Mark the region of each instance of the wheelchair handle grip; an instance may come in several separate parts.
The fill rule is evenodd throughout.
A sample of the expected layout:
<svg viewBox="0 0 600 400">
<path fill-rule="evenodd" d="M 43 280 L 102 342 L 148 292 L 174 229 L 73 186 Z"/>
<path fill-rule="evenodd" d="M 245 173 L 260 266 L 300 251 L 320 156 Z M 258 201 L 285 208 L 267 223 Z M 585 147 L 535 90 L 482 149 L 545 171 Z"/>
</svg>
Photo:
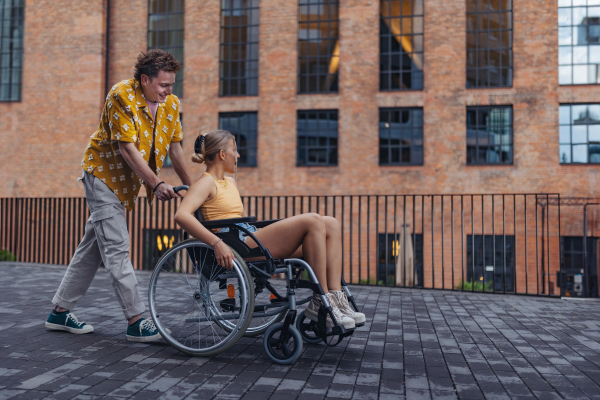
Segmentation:
<svg viewBox="0 0 600 400">
<path fill-rule="evenodd" d="M 181 186 L 173 187 L 173 191 L 176 193 L 177 193 L 182 190 L 188 190 L 189 188 L 189 186 L 185 185 L 179 185 Z"/>
</svg>

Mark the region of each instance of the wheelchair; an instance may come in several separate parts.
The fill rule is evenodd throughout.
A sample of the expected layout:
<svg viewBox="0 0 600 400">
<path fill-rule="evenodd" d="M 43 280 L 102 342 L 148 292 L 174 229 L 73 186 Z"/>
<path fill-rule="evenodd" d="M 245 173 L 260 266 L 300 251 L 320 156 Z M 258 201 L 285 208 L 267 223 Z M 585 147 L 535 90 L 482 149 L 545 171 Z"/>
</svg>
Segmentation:
<svg viewBox="0 0 600 400">
<path fill-rule="evenodd" d="M 237 223 L 251 223 L 260 229 L 279 220 L 256 222 L 256 217 L 203 221 L 199 209 L 194 215 L 205 227 L 214 231 L 223 228 L 229 228 L 229 232 L 215 232 L 232 249 L 235 259 L 231 271 L 218 266 L 212 247 L 194 238 L 189 238 L 175 245 L 162 256 L 156 265 L 149 284 L 149 305 L 151 317 L 164 340 L 174 348 L 188 355 L 210 357 L 226 351 L 242 338 L 263 335 L 263 347 L 269 358 L 277 364 L 293 364 L 302 353 L 303 343 L 315 344 L 323 342 L 329 346 L 334 346 L 353 334 L 354 329 L 346 329 L 336 321 L 329 303 L 310 265 L 301 259 L 275 259 L 257 238 L 249 231 Z M 322 303 L 318 313 L 318 323 L 308 319 L 302 312 L 297 316 L 297 307 L 310 302 L 312 295 L 298 299 L 295 290 L 304 288 L 320 295 Z M 240 230 L 253 239 L 259 245 L 251 250 L 239 237 Z M 342 277 L 342 287 L 354 309 L 358 310 L 353 296 Z M 281 284 L 269 280 L 281 273 L 285 278 L 285 289 L 277 289 Z M 326 318 L 329 314 L 334 326 L 330 328 L 326 326 Z M 184 185 L 173 188 L 176 192 L 189 188 Z"/>
</svg>

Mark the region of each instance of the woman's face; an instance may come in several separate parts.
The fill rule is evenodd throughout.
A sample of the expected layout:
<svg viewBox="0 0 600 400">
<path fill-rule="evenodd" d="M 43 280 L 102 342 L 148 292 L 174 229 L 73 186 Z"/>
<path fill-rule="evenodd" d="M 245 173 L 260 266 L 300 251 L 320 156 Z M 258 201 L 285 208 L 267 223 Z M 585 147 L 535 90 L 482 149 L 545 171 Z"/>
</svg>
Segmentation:
<svg viewBox="0 0 600 400">
<path fill-rule="evenodd" d="M 237 147 L 234 137 L 229 142 L 226 150 L 222 153 L 222 161 L 224 158 L 223 165 L 226 173 L 234 173 L 237 161 L 240 156 L 237 151 Z"/>
</svg>

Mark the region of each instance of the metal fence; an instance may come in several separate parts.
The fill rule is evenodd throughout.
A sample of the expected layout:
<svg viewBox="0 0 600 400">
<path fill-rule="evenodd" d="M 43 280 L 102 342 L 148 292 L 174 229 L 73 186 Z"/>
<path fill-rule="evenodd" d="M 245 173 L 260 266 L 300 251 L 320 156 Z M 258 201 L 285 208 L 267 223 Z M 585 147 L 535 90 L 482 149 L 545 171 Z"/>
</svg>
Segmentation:
<svg viewBox="0 0 600 400">
<path fill-rule="evenodd" d="M 555 296 L 560 295 L 561 246 L 560 199 L 559 194 L 463 194 L 459 195 L 354 195 L 332 196 L 257 196 L 243 197 L 245 211 L 259 220 L 278 219 L 309 212 L 332 216 L 339 221 L 342 232 L 342 260 L 344 277 L 349 283 L 360 284 Z M 0 248 L 12 252 L 18 261 L 67 265 L 83 235 L 89 212 L 84 198 L 1 198 L 0 203 Z M 174 224 L 173 217 L 180 203 L 180 199 L 165 203 L 158 202 L 151 206 L 140 200 L 133 212 L 126 212 L 131 241 L 130 255 L 135 268 L 149 270 L 172 245 L 185 238 L 186 234 Z"/>
</svg>

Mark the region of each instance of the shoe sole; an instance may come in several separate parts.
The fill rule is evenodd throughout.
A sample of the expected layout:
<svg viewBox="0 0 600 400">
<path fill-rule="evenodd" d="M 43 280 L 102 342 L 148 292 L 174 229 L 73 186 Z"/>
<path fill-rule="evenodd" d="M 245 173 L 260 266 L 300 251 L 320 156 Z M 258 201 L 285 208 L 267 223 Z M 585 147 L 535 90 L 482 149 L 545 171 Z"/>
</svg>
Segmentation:
<svg viewBox="0 0 600 400">
<path fill-rule="evenodd" d="M 354 319 L 356 325 L 360 324 L 364 325 L 364 324 L 366 321 L 366 316 L 364 316 L 360 318 L 349 317 L 353 319 Z"/>
<path fill-rule="evenodd" d="M 92 326 L 86 325 L 87 326 L 91 328 L 89 330 L 73 328 L 67 326 L 46 322 L 44 327 L 54 330 L 60 330 L 69 332 L 75 334 L 81 334 L 92 333 L 94 330 Z"/>
<path fill-rule="evenodd" d="M 305 311 L 305 316 L 315 322 L 318 322 L 318 314 L 311 310 L 307 308 Z M 331 328 L 334 326 L 333 321 L 329 320 L 331 319 L 326 319 L 326 326 L 327 328 Z M 350 326 L 350 325 L 347 326 L 342 323 L 339 323 L 346 329 L 354 329 L 356 324 L 355 323 Z"/>
<path fill-rule="evenodd" d="M 162 339 L 162 337 L 159 333 L 155 335 L 151 336 L 134 336 L 126 335 L 126 339 L 129 341 L 138 342 L 153 342 Z"/>
</svg>

